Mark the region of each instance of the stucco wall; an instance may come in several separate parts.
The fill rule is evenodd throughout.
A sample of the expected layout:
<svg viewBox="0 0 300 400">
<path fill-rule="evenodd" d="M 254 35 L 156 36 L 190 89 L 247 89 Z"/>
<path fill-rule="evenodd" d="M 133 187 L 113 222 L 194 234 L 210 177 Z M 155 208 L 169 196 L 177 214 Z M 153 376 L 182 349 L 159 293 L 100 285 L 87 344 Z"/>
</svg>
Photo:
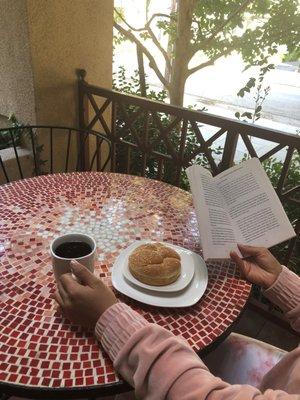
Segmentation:
<svg viewBox="0 0 300 400">
<path fill-rule="evenodd" d="M 113 15 L 113 0 L 27 0 L 29 26 L 36 104 L 36 116 L 38 124 L 53 124 L 77 126 L 76 76 L 75 69 L 82 68 L 87 70 L 87 78 L 89 82 L 106 87 L 111 87 L 112 75 L 112 37 Z"/>
<path fill-rule="evenodd" d="M 75 70 L 81 68 L 86 70 L 88 81 L 104 87 L 111 87 L 112 79 L 112 39 L 113 17 L 113 0 L 27 0 L 28 22 L 36 104 L 36 116 L 37 124 L 43 124 L 78 127 L 77 92 L 77 81 Z M 55 146 L 54 151 L 54 171 L 58 171 L 64 168 L 66 147 L 66 135 L 54 139 Z M 41 134 L 38 142 L 47 150 L 49 143 L 49 138 Z M 73 162 L 76 156 L 76 141 L 71 150 Z"/>
<path fill-rule="evenodd" d="M 20 121 L 27 123 L 35 123 L 34 97 L 33 82 L 30 57 L 30 50 L 28 36 L 27 13 L 25 0 L 1 0 L 0 3 L 0 114 L 7 116 L 13 112 Z"/>
<path fill-rule="evenodd" d="M 110 88 L 112 81 L 112 40 L 113 18 L 113 0 L 0 0 L 0 44 L 0 74 L 1 80 L 0 91 L 0 114 L 5 115 L 14 112 L 22 122 L 46 125 L 54 125 L 74 127 L 78 127 L 77 92 L 77 83 L 75 70 L 79 68 L 87 70 L 87 80 L 97 85 Z M 56 165 L 53 171 L 61 171 L 65 163 L 65 156 L 67 135 L 60 134 L 58 138 L 54 138 L 54 157 Z M 42 159 L 49 161 L 49 135 L 40 130 L 38 134 L 39 144 L 43 144 L 45 149 Z M 73 151 L 71 158 L 75 161 L 76 155 Z M 76 151 L 76 140 L 71 147 Z"/>
</svg>

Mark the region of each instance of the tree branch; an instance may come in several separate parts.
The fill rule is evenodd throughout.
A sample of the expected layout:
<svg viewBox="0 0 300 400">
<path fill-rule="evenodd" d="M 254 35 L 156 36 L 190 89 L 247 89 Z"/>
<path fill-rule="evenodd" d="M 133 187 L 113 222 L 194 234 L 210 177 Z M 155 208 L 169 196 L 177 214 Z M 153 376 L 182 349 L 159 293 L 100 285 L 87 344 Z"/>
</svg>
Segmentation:
<svg viewBox="0 0 300 400">
<path fill-rule="evenodd" d="M 208 66 L 213 65 L 216 60 L 214 59 L 212 59 L 200 64 L 197 66 L 190 69 L 188 69 L 187 74 L 187 76 L 189 76 L 201 69 L 202 69 Z"/>
<path fill-rule="evenodd" d="M 189 76 L 197 71 L 206 67 L 214 64 L 216 60 L 231 53 L 231 52 L 235 49 L 231 48 L 229 49 L 228 49 L 217 56 L 216 56 L 209 60 L 194 67 L 188 70 L 187 75 L 188 76 Z"/>
<path fill-rule="evenodd" d="M 147 28 L 146 27 L 150 25 L 154 18 L 159 17 L 165 17 L 171 19 L 176 20 L 176 18 L 167 14 L 159 13 L 154 13 L 144 27 L 140 28 L 135 28 L 130 25 L 119 12 L 115 7 L 114 9 L 115 13 L 117 14 L 122 21 L 126 24 L 128 28 L 134 31 L 139 32 L 147 30 Z"/>
<path fill-rule="evenodd" d="M 150 19 L 147 23 L 149 26 L 150 24 L 154 18 L 159 17 L 164 17 L 175 20 L 176 22 L 176 18 L 174 16 L 166 14 L 160 13 L 156 13 L 152 15 Z"/>
<path fill-rule="evenodd" d="M 147 92 L 146 87 L 147 89 L 145 76 L 144 65 L 143 54 L 139 47 L 138 46 L 136 47 L 137 51 L 138 67 L 139 79 L 141 94 L 144 98 L 145 97 L 147 96 Z"/>
<path fill-rule="evenodd" d="M 166 64 L 167 69 L 170 71 L 171 71 L 171 62 L 169 57 L 166 51 L 160 44 L 157 38 L 150 27 L 150 25 L 147 30 L 152 40 L 157 47 L 161 52 L 164 57 Z"/>
<path fill-rule="evenodd" d="M 130 25 L 123 17 L 118 11 L 117 9 L 114 9 L 116 13 L 128 28 L 133 31 L 138 32 L 147 31 L 149 34 L 154 44 L 155 44 L 162 54 L 164 58 L 166 63 L 166 66 L 170 72 L 171 68 L 171 62 L 166 51 L 160 44 L 157 38 L 151 28 L 150 25 L 153 19 L 158 16 L 162 16 L 171 18 L 173 17 L 166 15 L 168 14 L 153 14 L 149 21 L 148 21 L 144 27 L 140 28 L 135 28 Z"/>
<path fill-rule="evenodd" d="M 163 85 L 167 88 L 169 87 L 169 84 L 160 71 L 156 62 L 154 58 L 150 52 L 148 50 L 133 33 L 125 29 L 120 25 L 116 22 L 114 22 L 114 27 L 122 34 L 128 39 L 136 44 L 143 53 L 147 57 L 149 61 L 149 65 L 154 71 L 159 79 Z"/>
<path fill-rule="evenodd" d="M 141 28 L 135 28 L 130 25 L 123 17 L 115 7 L 114 10 L 114 11 L 125 24 L 129 29 L 137 32 L 146 31 L 145 26 Z"/>
</svg>

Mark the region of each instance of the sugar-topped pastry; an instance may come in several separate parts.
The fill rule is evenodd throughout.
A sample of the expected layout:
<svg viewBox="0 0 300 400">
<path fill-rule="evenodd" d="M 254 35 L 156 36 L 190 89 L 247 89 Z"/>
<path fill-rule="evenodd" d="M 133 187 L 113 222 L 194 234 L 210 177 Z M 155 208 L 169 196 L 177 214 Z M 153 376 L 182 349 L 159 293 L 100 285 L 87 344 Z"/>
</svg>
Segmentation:
<svg viewBox="0 0 300 400">
<path fill-rule="evenodd" d="M 138 280 L 143 283 L 154 286 L 161 286 L 170 284 L 174 282 L 179 278 L 181 271 L 181 266 L 180 255 L 174 250 L 160 243 L 151 243 L 147 244 L 142 244 L 133 251 L 129 257 L 129 269 L 132 275 Z"/>
</svg>

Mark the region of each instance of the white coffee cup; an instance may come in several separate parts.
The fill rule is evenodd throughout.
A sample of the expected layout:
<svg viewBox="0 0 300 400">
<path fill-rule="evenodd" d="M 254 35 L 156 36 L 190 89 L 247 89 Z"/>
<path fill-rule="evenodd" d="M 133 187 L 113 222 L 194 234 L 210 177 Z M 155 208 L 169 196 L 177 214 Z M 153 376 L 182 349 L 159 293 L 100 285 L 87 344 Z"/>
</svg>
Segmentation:
<svg viewBox="0 0 300 400">
<path fill-rule="evenodd" d="M 55 277 L 56 281 L 58 281 L 61 275 L 67 273 L 71 273 L 70 262 L 74 259 L 78 261 L 78 262 L 86 267 L 93 273 L 94 269 L 94 264 L 96 252 L 96 243 L 94 239 L 90 236 L 85 234 L 77 233 L 71 233 L 60 236 L 53 240 L 50 246 L 50 250 L 52 258 L 52 264 Z M 88 244 L 91 248 L 91 252 L 83 257 L 77 257 L 67 258 L 61 257 L 56 254 L 56 249 L 62 244 L 68 242 L 83 242 Z"/>
</svg>

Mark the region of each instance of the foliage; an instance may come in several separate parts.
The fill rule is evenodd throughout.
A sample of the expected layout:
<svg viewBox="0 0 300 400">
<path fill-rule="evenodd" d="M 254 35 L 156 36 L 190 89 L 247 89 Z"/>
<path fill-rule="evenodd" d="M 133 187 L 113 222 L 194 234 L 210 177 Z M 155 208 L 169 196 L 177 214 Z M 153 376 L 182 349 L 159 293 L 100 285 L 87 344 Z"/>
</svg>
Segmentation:
<svg viewBox="0 0 300 400">
<path fill-rule="evenodd" d="M 14 114 L 11 114 L 8 120 L 11 124 L 12 130 L 2 131 L 0 135 L 0 150 L 6 148 L 13 147 L 13 143 L 17 147 L 28 146 L 32 148 L 32 144 L 34 146 L 36 154 L 37 166 L 36 165 L 37 171 L 35 172 L 39 175 L 44 174 L 42 166 L 48 161 L 41 159 L 41 154 L 44 149 L 44 145 L 40 145 L 38 142 L 38 137 L 37 132 L 33 130 L 28 128 L 18 121 L 18 120 Z M 34 173 L 35 171 L 31 172 Z"/>
<path fill-rule="evenodd" d="M 285 182 L 285 189 L 286 191 L 295 187 L 299 185 L 300 179 L 300 156 L 298 152 L 294 152 L 290 166 L 288 175 Z M 262 162 L 262 164 L 273 186 L 276 187 L 283 167 L 283 162 L 274 158 L 270 158 Z M 300 208 L 294 204 L 287 203 L 285 206 L 285 210 L 291 222 L 295 222 L 296 220 L 300 220 Z M 297 197 L 300 199 L 300 196 Z"/>
<path fill-rule="evenodd" d="M 241 114 L 240 112 L 236 112 L 235 115 L 238 119 L 244 122 L 249 122 L 254 123 L 261 118 L 261 113 L 263 104 L 270 91 L 270 86 L 264 86 L 264 80 L 266 75 L 270 70 L 274 69 L 274 64 L 269 64 L 261 66 L 258 78 L 251 77 L 243 88 L 241 88 L 237 94 L 240 97 L 244 97 L 245 93 L 250 93 L 254 89 L 255 93 L 253 97 L 254 101 L 254 112 L 245 112 Z"/>
<path fill-rule="evenodd" d="M 295 0 L 266 0 L 255 2 L 238 0 L 240 1 L 230 2 L 223 0 L 211 2 L 196 1 L 195 18 L 202 30 L 195 28 L 193 42 L 199 43 L 213 32 L 218 29 L 220 25 L 224 25 L 221 31 L 211 40 L 212 49 L 205 49 L 209 57 L 213 57 L 218 52 L 222 52 L 222 49 L 232 47 L 240 53 L 248 64 L 254 64 L 267 54 L 271 55 L 276 53 L 279 45 L 287 44 L 288 49 L 293 49 L 298 43 L 299 23 L 298 2 Z"/>
<path fill-rule="evenodd" d="M 300 47 L 298 46 L 291 51 L 285 54 L 283 58 L 283 61 L 286 62 L 300 61 Z"/>
<path fill-rule="evenodd" d="M 209 1 L 193 0 L 195 1 L 177 0 L 177 9 L 174 13 L 166 14 L 157 13 L 148 18 L 143 27 L 134 27 L 129 24 L 120 10 L 115 10 L 115 21 L 114 26 L 123 39 L 134 43 L 148 60 L 150 66 L 169 93 L 179 90 L 178 85 L 185 82 L 188 77 L 199 70 L 213 64 L 217 60 L 234 52 L 241 54 L 245 62 L 250 65 L 256 65 L 270 56 L 276 54 L 280 45 L 286 45 L 288 52 L 294 52 L 298 45 L 299 31 L 299 9 L 297 0 L 266 0 L 254 2 L 250 0 L 239 0 L 232 2 L 225 0 Z M 147 47 L 150 40 L 154 44 L 165 60 L 163 68 L 159 66 L 151 51 Z M 168 37 L 168 49 L 163 48 L 160 40 L 158 40 L 159 34 Z"/>
<path fill-rule="evenodd" d="M 16 146 L 20 146 L 21 140 L 21 131 L 17 128 L 21 126 L 14 115 L 12 114 L 9 118 L 8 120 L 15 129 L 11 131 L 7 130 L 8 131 L 2 131 L 0 137 L 0 150 L 5 149 L 11 147 L 13 147 L 13 142 L 14 142 Z"/>
<path fill-rule="evenodd" d="M 121 23 L 124 18 L 125 18 L 124 14 L 124 10 L 120 7 L 116 7 L 115 10 L 114 16 L 114 20 L 118 23 Z M 123 36 L 121 34 L 115 33 L 113 37 L 113 44 L 114 50 L 117 45 L 121 44 L 124 40 Z"/>
<path fill-rule="evenodd" d="M 127 93 L 128 94 L 141 96 L 141 91 L 138 70 L 134 71 L 134 75 L 130 77 L 126 76 L 126 71 L 124 66 L 119 66 L 117 73 L 113 73 L 113 88 L 123 93 Z M 146 97 L 149 99 L 165 102 L 167 98 L 167 93 L 165 90 L 161 90 L 157 91 L 149 89 L 149 86 L 146 82 Z"/>
</svg>

